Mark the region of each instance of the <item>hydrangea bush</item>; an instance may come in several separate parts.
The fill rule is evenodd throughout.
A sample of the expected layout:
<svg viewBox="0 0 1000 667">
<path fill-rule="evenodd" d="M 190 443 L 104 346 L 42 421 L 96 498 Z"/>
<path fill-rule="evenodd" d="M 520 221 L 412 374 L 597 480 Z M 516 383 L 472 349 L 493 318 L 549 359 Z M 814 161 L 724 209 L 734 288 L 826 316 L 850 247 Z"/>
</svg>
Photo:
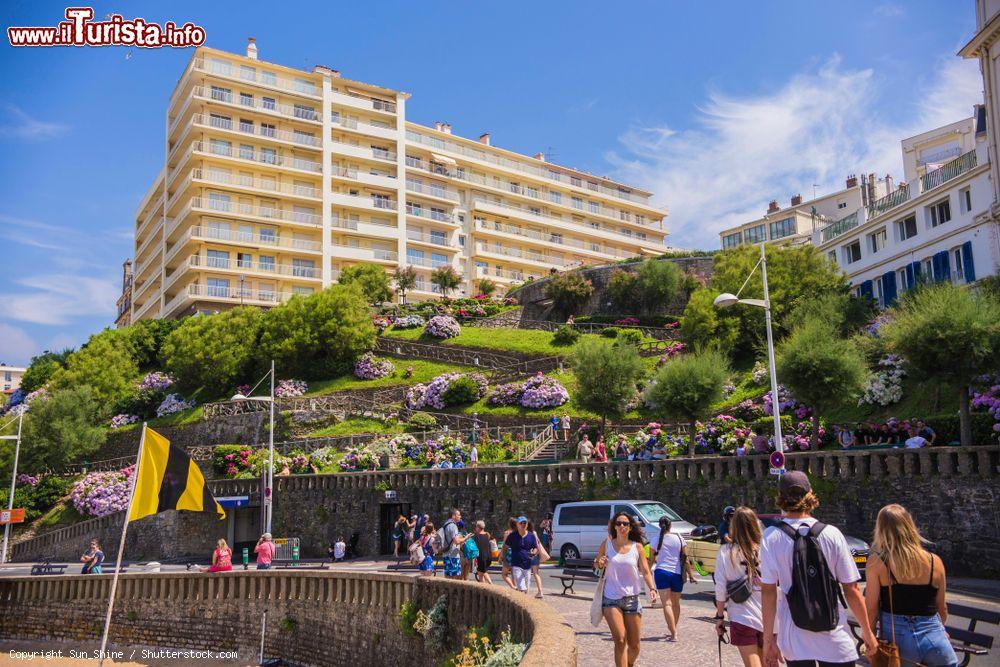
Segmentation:
<svg viewBox="0 0 1000 667">
<path fill-rule="evenodd" d="M 378 358 L 371 353 L 365 353 L 356 361 L 354 369 L 354 375 L 358 378 L 364 380 L 372 380 L 387 377 L 394 372 L 394 367 L 391 361 Z"/>
<path fill-rule="evenodd" d="M 114 429 L 120 428 L 127 425 L 138 423 L 140 420 L 139 416 L 127 414 L 118 414 L 111 418 L 110 427 Z"/>
<path fill-rule="evenodd" d="M 973 393 L 973 397 L 971 405 L 973 409 L 985 409 L 994 419 L 993 431 L 1000 434 L 1000 373 L 993 375 L 983 375 L 978 378 L 977 386 Z"/>
<path fill-rule="evenodd" d="M 133 466 L 119 471 L 97 472 L 89 473 L 74 484 L 70 493 L 70 499 L 75 509 L 82 515 L 92 517 L 101 517 L 115 512 L 122 511 L 127 507 L 130 489 L 130 478 L 133 471 Z"/>
<path fill-rule="evenodd" d="M 424 326 L 425 322 L 424 318 L 416 314 L 408 315 L 397 317 L 393 320 L 392 325 L 394 329 L 407 329 L 416 328 Z"/>
<path fill-rule="evenodd" d="M 174 384 L 175 380 L 172 376 L 166 373 L 158 371 L 154 371 L 146 374 L 137 387 L 141 391 L 161 391 L 165 390 Z"/>
<path fill-rule="evenodd" d="M 460 334 L 461 329 L 457 320 L 453 317 L 446 315 L 436 315 L 429 320 L 424 329 L 425 334 L 436 338 L 445 339 L 456 337 Z"/>
<path fill-rule="evenodd" d="M 752 430 L 741 420 L 731 415 L 721 414 L 704 423 L 696 422 L 696 452 L 703 453 L 730 453 L 734 452 L 739 442 L 749 437 Z"/>
<path fill-rule="evenodd" d="M 803 405 L 793 398 L 788 390 L 779 384 L 778 387 L 779 411 L 781 415 L 792 414 L 797 419 L 802 420 L 806 419 L 812 414 L 812 410 L 807 406 Z M 765 414 L 769 416 L 773 414 L 773 402 L 771 392 L 767 392 L 763 398 L 763 405 Z"/>
<path fill-rule="evenodd" d="M 879 369 L 870 376 L 858 402 L 858 406 L 866 404 L 885 406 L 895 403 L 902 399 L 903 394 L 902 387 L 902 380 L 906 374 L 903 368 L 903 359 L 899 355 L 891 354 L 882 358 L 878 363 Z"/>
<path fill-rule="evenodd" d="M 186 401 L 178 394 L 168 394 L 157 408 L 156 413 L 156 417 L 162 417 L 195 407 L 195 400 Z"/>
<path fill-rule="evenodd" d="M 751 371 L 751 379 L 753 383 L 758 385 L 767 383 L 769 375 L 769 369 L 762 361 L 758 360 L 755 363 Z"/>
<path fill-rule="evenodd" d="M 672 341 L 667 343 L 664 354 L 663 353 L 659 358 L 656 366 L 661 366 L 682 353 L 686 347 L 684 343 L 677 341 Z"/>
<path fill-rule="evenodd" d="M 409 389 L 406 398 L 406 405 L 411 409 L 418 410 L 429 408 L 441 410 L 449 405 L 446 395 L 452 384 L 458 379 L 464 377 L 469 377 L 475 382 L 477 389 L 476 399 L 480 398 L 485 395 L 488 388 L 488 381 L 482 374 L 476 373 L 469 374 L 453 373 L 446 373 L 436 377 L 427 384 L 417 384 Z"/>
<path fill-rule="evenodd" d="M 274 392 L 276 397 L 296 397 L 304 395 L 308 389 L 308 385 L 305 381 L 292 379 L 282 379 L 277 385 Z"/>
<path fill-rule="evenodd" d="M 491 405 L 517 405 L 528 408 L 537 409 L 556 407 L 564 404 L 569 401 L 569 394 L 563 385 L 553 378 L 546 376 L 539 372 L 533 377 L 522 383 L 513 383 L 496 387 L 488 396 L 487 403 Z"/>
</svg>

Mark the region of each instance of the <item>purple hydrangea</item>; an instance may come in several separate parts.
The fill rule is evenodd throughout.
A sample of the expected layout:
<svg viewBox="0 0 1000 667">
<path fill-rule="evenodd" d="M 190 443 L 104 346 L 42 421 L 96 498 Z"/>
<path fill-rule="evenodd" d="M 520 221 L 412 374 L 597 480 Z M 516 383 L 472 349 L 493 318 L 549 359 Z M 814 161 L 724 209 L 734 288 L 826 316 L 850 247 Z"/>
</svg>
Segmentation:
<svg viewBox="0 0 1000 667">
<path fill-rule="evenodd" d="M 172 376 L 166 373 L 158 371 L 147 373 L 139 384 L 139 390 L 159 391 L 167 389 L 174 384 L 175 380 Z"/>
<path fill-rule="evenodd" d="M 304 395 L 308 389 L 308 385 L 305 381 L 290 379 L 283 379 L 277 385 L 274 392 L 276 397 L 295 397 Z"/>
<path fill-rule="evenodd" d="M 490 393 L 487 402 L 492 405 L 518 405 L 528 408 L 536 409 L 556 407 L 565 404 L 569 399 L 568 391 L 558 381 L 539 372 L 537 375 L 522 383 L 515 383 L 499 386 Z"/>
<path fill-rule="evenodd" d="M 118 414 L 111 418 L 110 427 L 116 429 L 131 424 L 138 423 L 140 419 L 137 415 L 123 414 Z"/>
<path fill-rule="evenodd" d="M 156 413 L 157 417 L 162 417 L 192 408 L 195 404 L 195 400 L 186 401 L 178 394 L 168 394 L 158 407 Z"/>
<path fill-rule="evenodd" d="M 134 468 L 130 467 L 119 471 L 99 472 L 90 473 L 74 484 L 70 494 L 70 498 L 76 510 L 85 516 L 98 517 L 124 510 L 128 503 L 130 487 L 129 478 Z"/>
<path fill-rule="evenodd" d="M 394 367 L 391 361 L 384 359 L 380 359 L 369 353 L 365 353 L 355 362 L 354 375 L 358 378 L 364 380 L 373 380 L 389 376 L 393 373 Z"/>
<path fill-rule="evenodd" d="M 417 328 L 425 325 L 425 319 L 419 315 L 411 314 L 395 318 L 392 322 L 393 329 L 404 329 Z"/>
<path fill-rule="evenodd" d="M 428 407 L 440 410 L 447 406 L 444 396 L 454 381 L 466 375 L 459 373 L 446 373 L 436 377 L 427 384 L 418 384 L 411 387 L 407 394 L 407 408 L 418 410 Z M 477 386 L 477 398 L 481 398 L 486 392 L 488 388 L 488 381 L 482 374 L 473 373 L 467 375 L 474 380 Z"/>
<path fill-rule="evenodd" d="M 460 334 L 461 329 L 457 320 L 451 316 L 445 315 L 436 315 L 429 320 L 424 329 L 424 333 L 430 336 L 437 338 L 446 339 L 456 337 Z"/>
</svg>

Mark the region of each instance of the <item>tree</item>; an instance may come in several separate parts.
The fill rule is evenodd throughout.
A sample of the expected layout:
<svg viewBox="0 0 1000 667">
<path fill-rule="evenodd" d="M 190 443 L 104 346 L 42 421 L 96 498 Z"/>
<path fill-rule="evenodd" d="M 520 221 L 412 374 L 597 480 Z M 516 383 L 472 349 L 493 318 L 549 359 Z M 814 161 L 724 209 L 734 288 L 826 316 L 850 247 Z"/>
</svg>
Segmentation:
<svg viewBox="0 0 1000 667">
<path fill-rule="evenodd" d="M 478 294 L 490 297 L 497 291 L 498 287 L 497 283 L 488 278 L 482 278 L 477 281 L 477 286 Z"/>
<path fill-rule="evenodd" d="M 72 348 L 68 348 L 60 352 L 51 352 L 47 350 L 41 354 L 31 358 L 29 365 L 22 377 L 20 387 L 26 394 L 38 389 L 45 385 L 57 370 L 65 367 L 66 360 L 73 352 Z"/>
<path fill-rule="evenodd" d="M 176 320 L 157 319 L 139 320 L 121 330 L 128 341 L 132 351 L 132 357 L 140 370 L 159 370 L 163 365 L 160 354 L 163 343 L 169 333 L 180 325 L 180 321 Z"/>
<path fill-rule="evenodd" d="M 26 472 L 41 472 L 47 469 L 59 469 L 71 462 L 92 454 L 105 442 L 106 428 L 96 425 L 102 418 L 101 407 L 92 388 L 84 383 L 55 391 L 46 399 L 34 401 L 24 419 L 23 441 L 31 444 L 21 449 Z"/>
<path fill-rule="evenodd" d="M 640 264 L 637 269 L 637 284 L 639 295 L 645 310 L 649 313 L 673 304 L 676 299 L 684 278 L 683 272 L 674 262 L 667 260 L 647 259 Z"/>
<path fill-rule="evenodd" d="M 854 403 L 867 375 L 867 369 L 863 353 L 852 341 L 838 337 L 837 327 L 839 323 L 824 317 L 812 316 L 801 323 L 778 347 L 776 354 L 777 373 L 782 383 L 798 401 L 812 408 L 812 450 L 818 449 L 820 442 L 819 434 L 820 414 L 848 403 Z"/>
<path fill-rule="evenodd" d="M 556 310 L 566 316 L 587 302 L 593 292 L 593 286 L 591 281 L 584 279 L 579 270 L 570 272 L 558 273 L 551 277 L 545 287 L 545 296 L 552 300 Z"/>
<path fill-rule="evenodd" d="M 606 290 L 607 295 L 618 312 L 624 314 L 633 313 L 640 301 L 638 281 L 638 276 L 632 272 L 620 269 L 616 269 L 611 273 Z"/>
<path fill-rule="evenodd" d="M 713 345 L 724 351 L 730 351 L 735 345 L 736 339 L 739 334 L 738 320 L 731 318 L 721 318 L 719 309 L 712 304 L 717 294 L 712 290 L 703 288 L 696 290 L 691 294 L 681 320 L 681 333 L 688 346 L 697 349 Z"/>
<path fill-rule="evenodd" d="M 645 364 L 633 345 L 613 346 L 611 342 L 603 339 L 585 339 L 577 344 L 572 353 L 572 366 L 578 382 L 578 387 L 575 398 L 577 403 L 599 415 L 602 421 L 602 430 L 608 418 L 619 419 L 628 411 L 629 405 L 637 393 L 637 384 L 645 374 Z"/>
<path fill-rule="evenodd" d="M 66 367 L 55 371 L 50 380 L 50 389 L 65 389 L 84 384 L 91 386 L 93 395 L 103 414 L 108 414 L 116 404 L 132 392 L 139 370 L 134 358 L 134 350 L 126 330 L 106 329 L 92 336 L 82 347 L 67 358 Z"/>
<path fill-rule="evenodd" d="M 246 375 L 257 349 L 263 315 L 262 311 L 255 307 L 247 306 L 234 308 L 215 315 L 198 315 L 187 318 L 165 338 L 162 348 L 162 354 L 166 370 L 173 374 L 181 386 L 190 389 L 202 387 L 211 395 L 227 394 L 241 381 L 248 379 Z"/>
<path fill-rule="evenodd" d="M 891 320 L 880 329 L 880 335 L 885 338 L 890 349 L 904 357 L 913 375 L 953 386 L 958 394 L 960 413 L 960 439 L 963 446 L 972 444 L 969 389 L 977 376 L 997 370 L 1000 357 L 1000 303 L 992 298 L 949 283 L 942 283 L 919 289 L 905 295 L 891 311 Z"/>
<path fill-rule="evenodd" d="M 446 265 L 438 268 L 433 271 L 431 275 L 431 283 L 439 287 L 443 297 L 447 298 L 449 293 L 460 286 L 462 279 L 452 266 Z"/>
<path fill-rule="evenodd" d="M 329 378 L 346 372 L 357 357 L 374 347 L 376 334 L 371 315 L 359 284 L 333 285 L 318 293 L 305 297 L 294 297 L 281 307 L 273 309 L 264 314 L 256 357 L 258 371 L 266 370 L 272 358 L 281 377 L 318 378 Z"/>
<path fill-rule="evenodd" d="M 711 405 L 723 397 L 724 386 L 730 374 L 728 357 L 716 348 L 710 348 L 691 354 L 686 354 L 668 362 L 657 371 L 645 392 L 645 398 L 648 403 L 668 416 L 686 419 L 690 424 L 689 455 L 695 456 L 696 421 L 707 413 Z"/>
<path fill-rule="evenodd" d="M 339 279 L 340 284 L 347 285 L 357 282 L 369 304 L 375 306 L 390 300 L 392 296 L 389 277 L 384 268 L 375 264 L 359 264 L 342 269 Z"/>
<path fill-rule="evenodd" d="M 416 287 L 417 281 L 417 273 L 414 267 L 410 266 L 406 266 L 405 268 L 397 269 L 393 275 L 393 280 L 396 285 L 396 291 L 400 298 L 400 303 L 405 303 L 406 292 Z"/>
</svg>

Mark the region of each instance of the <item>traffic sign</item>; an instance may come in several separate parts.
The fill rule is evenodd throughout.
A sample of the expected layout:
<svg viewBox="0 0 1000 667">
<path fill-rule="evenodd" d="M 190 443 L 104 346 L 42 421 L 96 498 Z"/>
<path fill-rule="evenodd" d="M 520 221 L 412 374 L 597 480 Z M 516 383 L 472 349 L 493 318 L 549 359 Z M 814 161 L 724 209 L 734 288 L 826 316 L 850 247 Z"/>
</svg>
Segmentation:
<svg viewBox="0 0 1000 667">
<path fill-rule="evenodd" d="M 785 458 L 783 452 L 779 451 L 775 451 L 770 454 L 769 460 L 772 468 L 784 468 L 785 464 Z"/>
<path fill-rule="evenodd" d="M 0 510 L 0 525 L 25 522 L 25 508 L 15 508 L 10 510 Z"/>
<path fill-rule="evenodd" d="M 786 468 L 770 468 L 770 474 L 779 476 L 782 475 L 786 472 Z"/>
</svg>

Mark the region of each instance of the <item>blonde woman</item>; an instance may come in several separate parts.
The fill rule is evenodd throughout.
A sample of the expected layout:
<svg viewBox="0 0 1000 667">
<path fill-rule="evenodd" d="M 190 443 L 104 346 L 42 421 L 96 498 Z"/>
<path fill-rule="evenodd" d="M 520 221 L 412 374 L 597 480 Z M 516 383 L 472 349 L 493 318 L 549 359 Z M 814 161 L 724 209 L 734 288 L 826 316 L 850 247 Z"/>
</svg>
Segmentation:
<svg viewBox="0 0 1000 667">
<path fill-rule="evenodd" d="M 232 551 L 229 547 L 225 539 L 218 539 L 217 546 L 212 555 L 212 564 L 208 569 L 209 572 L 232 571 Z"/>
<path fill-rule="evenodd" d="M 739 651 L 744 667 L 762 667 L 763 627 L 761 608 L 760 569 L 760 547 L 762 532 L 760 521 L 754 511 L 746 507 L 739 507 L 734 512 L 730 520 L 729 534 L 731 541 L 724 544 L 718 552 L 715 571 L 716 630 L 720 637 L 725 631 L 725 615 L 729 617 L 731 642 Z"/>
<path fill-rule="evenodd" d="M 920 664 L 929 667 L 951 667 L 959 664 L 944 627 L 947 616 L 945 567 L 938 556 L 927 551 L 910 513 L 901 505 L 891 504 L 882 508 L 877 517 L 872 548 L 874 558 L 870 559 L 867 568 L 866 605 L 873 632 L 878 623 L 881 639 L 897 643 L 903 664 Z"/>
</svg>

